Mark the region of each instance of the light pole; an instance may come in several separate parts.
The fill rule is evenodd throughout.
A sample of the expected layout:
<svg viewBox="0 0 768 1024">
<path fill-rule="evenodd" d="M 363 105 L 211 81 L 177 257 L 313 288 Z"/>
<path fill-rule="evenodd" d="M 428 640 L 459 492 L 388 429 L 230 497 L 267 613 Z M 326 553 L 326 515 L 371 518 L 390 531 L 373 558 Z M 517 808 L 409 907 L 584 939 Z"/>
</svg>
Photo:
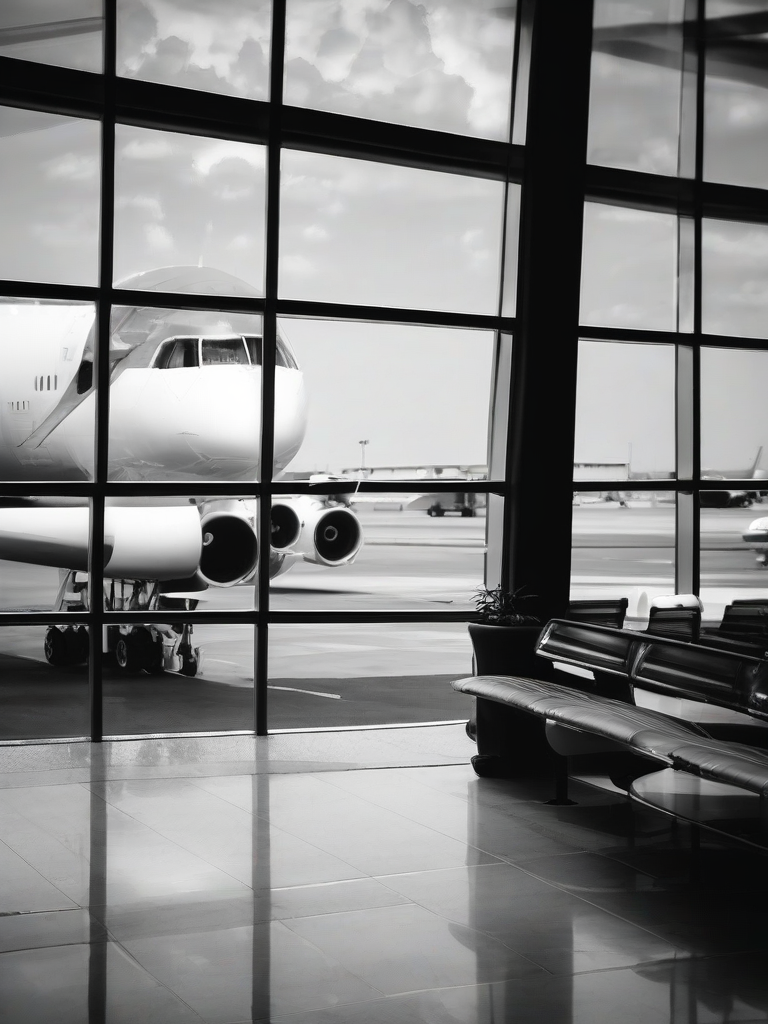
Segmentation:
<svg viewBox="0 0 768 1024">
<path fill-rule="evenodd" d="M 365 447 L 369 444 L 369 440 L 361 440 L 357 443 L 359 443 L 361 447 L 361 477 L 364 477 L 365 473 Z"/>
</svg>

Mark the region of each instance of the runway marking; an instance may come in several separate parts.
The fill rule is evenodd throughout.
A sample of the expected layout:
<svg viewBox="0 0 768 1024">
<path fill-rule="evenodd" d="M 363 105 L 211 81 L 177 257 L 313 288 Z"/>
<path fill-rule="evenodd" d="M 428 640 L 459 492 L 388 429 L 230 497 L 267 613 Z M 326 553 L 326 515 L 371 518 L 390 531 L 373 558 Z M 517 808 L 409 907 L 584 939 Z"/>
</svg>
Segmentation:
<svg viewBox="0 0 768 1024">
<path fill-rule="evenodd" d="M 296 692 L 319 696 L 334 699 L 341 699 L 341 695 L 317 691 L 312 691 L 293 687 L 272 685 L 270 683 L 267 688 L 270 689 Z"/>
</svg>

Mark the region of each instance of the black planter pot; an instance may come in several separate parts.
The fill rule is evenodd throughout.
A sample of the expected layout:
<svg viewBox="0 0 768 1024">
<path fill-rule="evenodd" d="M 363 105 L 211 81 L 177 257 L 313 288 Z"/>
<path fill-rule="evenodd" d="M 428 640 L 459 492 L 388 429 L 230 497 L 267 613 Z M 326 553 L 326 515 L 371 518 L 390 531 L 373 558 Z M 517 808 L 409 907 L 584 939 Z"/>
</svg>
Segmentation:
<svg viewBox="0 0 768 1024">
<path fill-rule="evenodd" d="M 471 761 L 475 772 L 482 777 L 521 777 L 551 770 L 554 754 L 546 741 L 543 720 L 499 703 L 477 697 L 476 702 L 475 729 L 478 753 Z M 535 654 L 535 644 L 542 626 L 502 626 L 479 623 L 468 623 L 475 657 L 476 675 L 508 675 L 550 680 L 553 673 L 551 663 Z M 467 733 L 472 733 L 470 721 Z"/>
</svg>

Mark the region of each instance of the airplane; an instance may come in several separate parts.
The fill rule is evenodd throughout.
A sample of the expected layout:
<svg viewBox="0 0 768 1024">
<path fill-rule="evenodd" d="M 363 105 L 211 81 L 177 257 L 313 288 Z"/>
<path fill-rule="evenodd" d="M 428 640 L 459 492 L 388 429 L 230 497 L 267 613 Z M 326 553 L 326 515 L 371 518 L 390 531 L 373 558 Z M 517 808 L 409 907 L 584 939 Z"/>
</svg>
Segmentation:
<svg viewBox="0 0 768 1024">
<path fill-rule="evenodd" d="M 258 478 L 262 338 L 259 332 L 242 330 L 242 314 L 147 307 L 114 307 L 109 351 L 110 373 L 109 477 L 116 481 L 188 481 L 193 493 L 195 481 L 252 482 Z M 0 478 L 9 481 L 88 481 L 94 475 L 95 329 L 93 306 L 0 301 L 4 352 L 9 352 L 0 379 Z M 243 498 L 107 499 L 105 510 L 104 599 L 106 610 L 190 610 L 209 587 L 232 587 L 255 578 L 258 550 L 256 500 Z M 21 498 L 0 500 L 0 559 L 59 568 L 60 584 L 53 611 L 87 611 L 89 502 L 78 498 Z M 280 497 L 272 503 L 269 568 L 271 580 L 300 560 L 331 567 L 352 563 L 363 543 L 362 530 L 354 511 L 332 500 L 300 495 Z M 105 645 L 122 669 L 199 674 L 203 652 L 193 644 L 191 625 L 158 626 L 109 626 Z M 300 449 L 308 421 L 303 377 L 287 339 L 277 335 L 275 382 L 274 467 L 278 477 Z M 212 268 L 188 266 L 152 270 L 121 282 L 121 287 L 217 295 L 253 294 L 242 281 Z M 86 627 L 62 625 L 47 628 L 44 655 L 53 666 L 74 665 L 87 659 Z"/>
</svg>

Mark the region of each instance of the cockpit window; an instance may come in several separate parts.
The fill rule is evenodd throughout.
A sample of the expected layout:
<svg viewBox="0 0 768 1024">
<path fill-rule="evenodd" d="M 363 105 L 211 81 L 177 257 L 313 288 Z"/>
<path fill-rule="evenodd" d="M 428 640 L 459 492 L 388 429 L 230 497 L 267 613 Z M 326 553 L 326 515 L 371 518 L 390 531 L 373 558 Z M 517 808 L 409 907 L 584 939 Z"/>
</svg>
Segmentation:
<svg viewBox="0 0 768 1024">
<path fill-rule="evenodd" d="M 276 349 L 276 366 L 293 369 L 298 369 L 297 365 L 288 347 L 283 339 L 278 334 Z M 245 339 L 252 365 L 262 365 L 262 337 L 246 336 Z"/>
<path fill-rule="evenodd" d="M 252 365 L 259 366 L 262 364 L 262 338 L 254 336 L 244 336 L 250 359 Z"/>
<path fill-rule="evenodd" d="M 276 365 L 292 369 L 299 369 L 288 346 L 282 337 L 278 334 L 277 338 Z"/>
<path fill-rule="evenodd" d="M 198 363 L 198 338 L 175 338 L 164 343 L 159 350 L 155 363 L 156 367 L 163 369 L 197 367 Z"/>
<path fill-rule="evenodd" d="M 227 339 L 202 339 L 202 365 L 230 365 L 234 364 L 249 365 L 249 357 L 242 337 Z"/>
</svg>

